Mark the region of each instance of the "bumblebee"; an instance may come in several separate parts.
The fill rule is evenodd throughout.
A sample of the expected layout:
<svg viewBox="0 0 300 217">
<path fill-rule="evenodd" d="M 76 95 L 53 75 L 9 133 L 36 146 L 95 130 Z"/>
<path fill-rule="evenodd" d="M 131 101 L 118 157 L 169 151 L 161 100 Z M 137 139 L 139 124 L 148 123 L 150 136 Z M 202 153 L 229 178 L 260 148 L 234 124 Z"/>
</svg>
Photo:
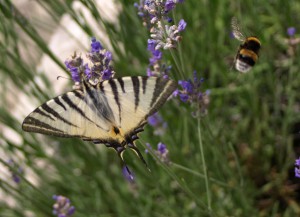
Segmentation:
<svg viewBox="0 0 300 217">
<path fill-rule="evenodd" d="M 236 18 L 234 16 L 231 21 L 232 31 L 234 37 L 238 40 L 242 42 L 243 42 L 239 47 L 235 60 L 235 68 L 239 71 L 243 73 L 250 71 L 253 66 L 254 66 L 258 59 L 258 53 L 261 47 L 261 43 L 259 39 L 257 37 L 253 36 L 249 37 L 245 37 L 241 32 Z"/>
</svg>

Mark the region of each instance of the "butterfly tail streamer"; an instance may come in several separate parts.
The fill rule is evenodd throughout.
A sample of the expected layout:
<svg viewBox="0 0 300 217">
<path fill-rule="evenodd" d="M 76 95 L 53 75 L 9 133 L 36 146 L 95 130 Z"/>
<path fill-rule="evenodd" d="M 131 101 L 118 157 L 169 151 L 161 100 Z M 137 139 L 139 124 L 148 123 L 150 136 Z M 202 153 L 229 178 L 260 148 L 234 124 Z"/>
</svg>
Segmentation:
<svg viewBox="0 0 300 217">
<path fill-rule="evenodd" d="M 134 152 L 140 159 L 144 164 L 149 171 L 150 172 L 151 172 L 150 168 L 148 166 L 147 162 L 146 162 L 138 148 L 132 143 L 128 143 L 128 147 L 132 150 L 134 151 Z"/>
</svg>

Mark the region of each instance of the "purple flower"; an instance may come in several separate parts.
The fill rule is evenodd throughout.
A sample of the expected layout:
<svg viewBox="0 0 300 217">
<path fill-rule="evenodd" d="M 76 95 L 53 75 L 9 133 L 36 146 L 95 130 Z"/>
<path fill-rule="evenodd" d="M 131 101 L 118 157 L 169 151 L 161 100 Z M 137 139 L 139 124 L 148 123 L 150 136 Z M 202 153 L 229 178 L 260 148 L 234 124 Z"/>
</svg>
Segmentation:
<svg viewBox="0 0 300 217">
<path fill-rule="evenodd" d="M 71 60 L 67 60 L 64 62 L 66 66 L 67 69 L 71 72 L 71 76 L 74 82 L 81 82 L 81 77 L 82 67 L 83 62 L 82 58 L 75 53 L 72 57 L 72 59 Z"/>
<path fill-rule="evenodd" d="M 149 150 L 152 150 L 152 148 L 150 144 L 148 143 L 146 143 L 146 146 L 149 147 L 145 149 L 145 153 L 149 153 Z"/>
<path fill-rule="evenodd" d="M 154 127 L 156 127 L 163 122 L 163 120 L 161 116 L 162 115 L 160 115 L 157 113 L 154 114 L 148 118 L 148 121 L 149 125 L 150 125 Z"/>
<path fill-rule="evenodd" d="M 300 178 L 300 169 L 296 167 L 295 168 L 295 176 L 298 178 Z"/>
<path fill-rule="evenodd" d="M 173 22 L 173 19 L 169 17 L 167 17 L 167 22 L 169 23 Z"/>
<path fill-rule="evenodd" d="M 167 151 L 166 145 L 160 142 L 159 144 L 158 142 L 157 149 L 161 154 L 165 154 L 168 150 Z"/>
<path fill-rule="evenodd" d="M 165 11 L 166 13 L 170 11 L 175 8 L 175 4 L 176 5 L 174 1 L 172 0 L 167 0 L 165 4 Z"/>
<path fill-rule="evenodd" d="M 177 83 L 181 86 L 182 89 L 177 90 L 173 95 L 174 96 L 179 96 L 180 100 L 183 102 L 188 103 L 195 104 L 197 109 L 200 113 L 205 114 L 207 111 L 206 107 L 207 108 L 209 103 L 209 99 L 210 91 L 201 92 L 201 85 L 204 81 L 204 79 L 202 78 L 198 79 L 196 71 L 194 71 L 193 76 L 193 82 L 191 79 L 187 80 L 181 80 Z M 195 112 L 194 112 L 196 114 L 200 114 Z"/>
<path fill-rule="evenodd" d="M 95 39 L 97 38 L 93 37 L 92 36 L 91 43 L 91 52 L 98 52 L 103 49 L 103 48 L 100 42 Z"/>
<path fill-rule="evenodd" d="M 157 145 L 157 150 L 153 150 L 150 144 L 148 143 L 146 143 L 147 148 L 148 147 L 145 151 L 147 153 L 150 151 L 148 150 L 154 151 L 155 155 L 164 163 L 168 165 L 169 164 L 170 164 L 169 154 L 169 150 L 168 150 L 166 145 L 161 142 L 160 141 Z"/>
<path fill-rule="evenodd" d="M 106 51 L 104 55 L 106 59 L 107 62 L 108 60 L 108 64 L 112 59 L 112 53 L 108 51 Z"/>
<path fill-rule="evenodd" d="M 296 31 L 296 28 L 294 27 L 289 27 L 287 30 L 287 34 L 291 37 L 295 35 Z"/>
<path fill-rule="evenodd" d="M 135 177 L 133 173 L 128 171 L 128 168 L 125 166 L 123 166 L 122 171 L 122 173 L 124 177 L 128 182 L 133 183 L 134 183 L 134 181 Z"/>
<path fill-rule="evenodd" d="M 107 80 L 111 79 L 113 74 L 112 74 L 111 70 L 107 69 L 106 68 L 103 72 L 102 76 L 102 80 Z"/>
<path fill-rule="evenodd" d="M 91 77 L 91 70 L 88 65 L 89 64 L 85 64 L 84 69 L 84 73 L 88 79 L 89 78 Z"/>
<path fill-rule="evenodd" d="M 185 93 L 180 93 L 179 95 L 182 102 L 187 102 L 189 98 L 189 95 Z"/>
<path fill-rule="evenodd" d="M 179 80 L 178 83 L 187 93 L 191 94 L 193 91 L 193 83 L 190 81 L 185 81 Z"/>
<path fill-rule="evenodd" d="M 19 184 L 21 180 L 20 174 L 21 175 L 23 174 L 23 170 L 17 163 L 16 164 L 14 160 L 10 159 L 6 162 L 14 169 L 10 169 L 11 175 L 12 180 L 16 183 Z"/>
<path fill-rule="evenodd" d="M 148 39 L 148 44 L 147 48 L 152 54 L 155 50 L 156 44 L 156 41 L 152 39 Z"/>
<path fill-rule="evenodd" d="M 176 89 L 173 93 L 172 95 L 173 97 L 177 97 L 179 94 L 180 93 L 178 89 Z"/>
<path fill-rule="evenodd" d="M 186 27 L 187 23 L 182 19 L 181 19 L 178 24 L 178 30 L 179 32 L 183 31 Z"/>
<path fill-rule="evenodd" d="M 154 65 L 156 63 L 160 60 L 161 60 L 162 56 L 162 52 L 158 50 L 156 50 L 153 52 L 152 53 L 153 56 L 149 59 L 150 65 Z"/>
<path fill-rule="evenodd" d="M 75 207 L 70 205 L 72 204 L 71 203 L 69 199 L 63 196 L 59 195 L 53 195 L 53 199 L 56 201 L 54 205 L 53 206 L 53 214 L 59 217 L 68 217 L 74 214 L 75 210 Z"/>
<path fill-rule="evenodd" d="M 156 154 L 159 159 L 163 162 L 167 164 L 170 164 L 169 153 L 168 149 L 167 149 L 166 145 L 161 142 L 159 142 L 157 146 L 157 151 L 155 151 Z"/>
<path fill-rule="evenodd" d="M 298 178 L 300 178 L 300 167 L 299 169 L 300 165 L 300 156 L 299 158 L 295 160 L 295 176 Z"/>
<path fill-rule="evenodd" d="M 75 86 L 77 85 L 81 89 L 80 84 L 82 80 L 88 80 L 93 83 L 97 83 L 101 81 L 111 79 L 115 73 L 110 63 L 112 60 L 112 53 L 104 49 L 99 41 L 98 41 L 93 37 L 91 40 L 91 52 L 87 53 L 87 58 L 89 59 L 89 63 L 84 63 L 82 57 L 76 54 L 76 53 L 72 56 L 70 60 L 65 60 L 65 64 L 68 70 L 71 74 L 72 79 L 75 81 Z"/>
<path fill-rule="evenodd" d="M 157 113 L 153 114 L 152 116 L 148 117 L 148 121 L 149 125 L 150 125 L 155 128 L 154 132 L 154 135 L 162 135 L 164 134 L 167 127 L 167 123 L 163 120 L 162 116 Z"/>
</svg>

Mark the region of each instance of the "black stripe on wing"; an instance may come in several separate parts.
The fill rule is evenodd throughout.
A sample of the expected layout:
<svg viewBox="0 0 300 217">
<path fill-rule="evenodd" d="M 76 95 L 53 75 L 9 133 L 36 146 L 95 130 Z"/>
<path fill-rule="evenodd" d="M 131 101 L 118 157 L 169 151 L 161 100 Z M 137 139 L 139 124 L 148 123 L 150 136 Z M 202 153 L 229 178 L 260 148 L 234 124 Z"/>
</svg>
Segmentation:
<svg viewBox="0 0 300 217">
<path fill-rule="evenodd" d="M 65 94 L 60 97 L 65 101 L 63 102 L 67 103 L 70 108 L 74 109 L 77 113 L 83 117 L 88 121 L 89 121 L 94 124 L 99 128 L 103 130 L 105 130 L 104 128 L 100 126 L 92 120 L 86 116 L 84 112 L 75 104 L 72 101 L 69 97 L 68 94 Z M 81 100 L 83 101 L 81 102 L 87 103 L 84 100 L 84 98 L 82 94 L 76 91 L 73 91 L 74 95 Z M 88 106 L 88 104 L 85 105 Z"/>
<path fill-rule="evenodd" d="M 162 78 L 158 78 L 156 83 L 154 92 L 151 104 L 151 108 L 147 116 L 147 117 L 153 114 L 163 105 L 170 95 L 174 92 L 177 87 L 177 85 L 174 81 Z"/>
<path fill-rule="evenodd" d="M 56 120 L 50 115 L 49 115 L 41 110 L 39 106 L 38 108 L 37 108 L 32 112 L 37 113 L 54 121 Z"/>
<path fill-rule="evenodd" d="M 135 101 L 135 110 L 136 110 L 139 104 L 139 97 L 140 83 L 138 77 L 134 76 L 132 78 L 131 76 L 134 91 Z"/>
<path fill-rule="evenodd" d="M 118 78 L 117 79 L 120 85 L 123 92 L 124 93 L 125 93 L 124 84 L 124 82 L 122 78 L 120 77 Z"/>
<path fill-rule="evenodd" d="M 53 127 L 52 126 L 41 121 L 35 118 L 31 117 L 27 117 L 24 121 L 22 125 L 22 129 L 25 131 L 41 133 L 49 134 L 50 135 L 54 135 L 58 134 L 62 136 L 65 134 L 63 131 Z M 51 133 L 51 131 L 54 132 L 56 133 Z"/>
<path fill-rule="evenodd" d="M 105 87 L 103 83 L 108 81 L 101 82 L 97 85 L 96 86 L 92 85 L 86 81 L 83 82 L 84 85 L 84 89 L 86 94 L 86 100 L 85 100 L 88 106 L 101 118 L 113 123 L 115 122 L 113 112 L 109 104 L 105 94 Z"/>
<path fill-rule="evenodd" d="M 166 79 L 165 79 L 161 77 L 159 78 L 157 78 L 155 85 L 155 86 L 151 102 L 150 107 L 152 107 L 157 100 L 157 99 L 163 91 L 165 87 L 167 82 L 170 80 Z"/>
<path fill-rule="evenodd" d="M 145 94 L 146 90 L 147 83 L 148 77 L 146 76 L 142 76 L 142 84 L 143 94 Z"/>
<path fill-rule="evenodd" d="M 53 100 L 66 111 L 67 110 L 63 103 L 59 100 L 59 97 L 55 97 Z"/>
<path fill-rule="evenodd" d="M 60 115 L 60 114 L 50 107 L 49 107 L 47 103 L 45 103 L 39 107 L 41 107 L 41 108 L 52 115 L 58 119 L 59 119 L 65 123 L 71 126 L 77 127 L 79 127 L 74 124 L 70 122 Z M 51 119 L 53 119 L 52 117 Z"/>
<path fill-rule="evenodd" d="M 121 106 L 119 97 L 118 90 L 117 86 L 114 80 L 110 79 L 109 82 L 110 85 L 114 96 L 115 101 L 118 107 L 119 113 L 119 121 L 121 124 Z"/>
</svg>

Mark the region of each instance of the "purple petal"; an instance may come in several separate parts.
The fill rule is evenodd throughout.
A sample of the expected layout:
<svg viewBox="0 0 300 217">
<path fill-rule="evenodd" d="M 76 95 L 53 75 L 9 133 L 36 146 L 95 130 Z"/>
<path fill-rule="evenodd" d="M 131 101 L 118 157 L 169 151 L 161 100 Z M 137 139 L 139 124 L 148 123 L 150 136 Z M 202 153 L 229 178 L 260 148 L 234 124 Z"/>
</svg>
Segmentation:
<svg viewBox="0 0 300 217">
<path fill-rule="evenodd" d="M 181 19 L 178 24 L 178 30 L 179 32 L 183 31 L 186 27 L 187 23 L 182 19 Z"/>
<path fill-rule="evenodd" d="M 296 32 L 296 28 L 294 27 L 289 27 L 287 30 L 287 34 L 290 36 L 294 36 Z"/>
<path fill-rule="evenodd" d="M 187 94 L 181 93 L 179 94 L 181 101 L 186 102 L 188 101 L 189 97 Z"/>
<path fill-rule="evenodd" d="M 165 9 L 166 13 L 172 10 L 172 8 L 173 10 L 175 6 L 175 2 L 172 0 L 167 0 L 165 4 Z"/>
<path fill-rule="evenodd" d="M 98 41 L 93 37 L 91 40 L 92 41 L 91 44 L 91 52 L 98 52 L 103 49 L 103 48 L 100 42 Z"/>
<path fill-rule="evenodd" d="M 160 142 L 159 144 L 158 142 L 157 149 L 161 154 L 164 154 L 167 150 L 166 145 Z"/>
</svg>

